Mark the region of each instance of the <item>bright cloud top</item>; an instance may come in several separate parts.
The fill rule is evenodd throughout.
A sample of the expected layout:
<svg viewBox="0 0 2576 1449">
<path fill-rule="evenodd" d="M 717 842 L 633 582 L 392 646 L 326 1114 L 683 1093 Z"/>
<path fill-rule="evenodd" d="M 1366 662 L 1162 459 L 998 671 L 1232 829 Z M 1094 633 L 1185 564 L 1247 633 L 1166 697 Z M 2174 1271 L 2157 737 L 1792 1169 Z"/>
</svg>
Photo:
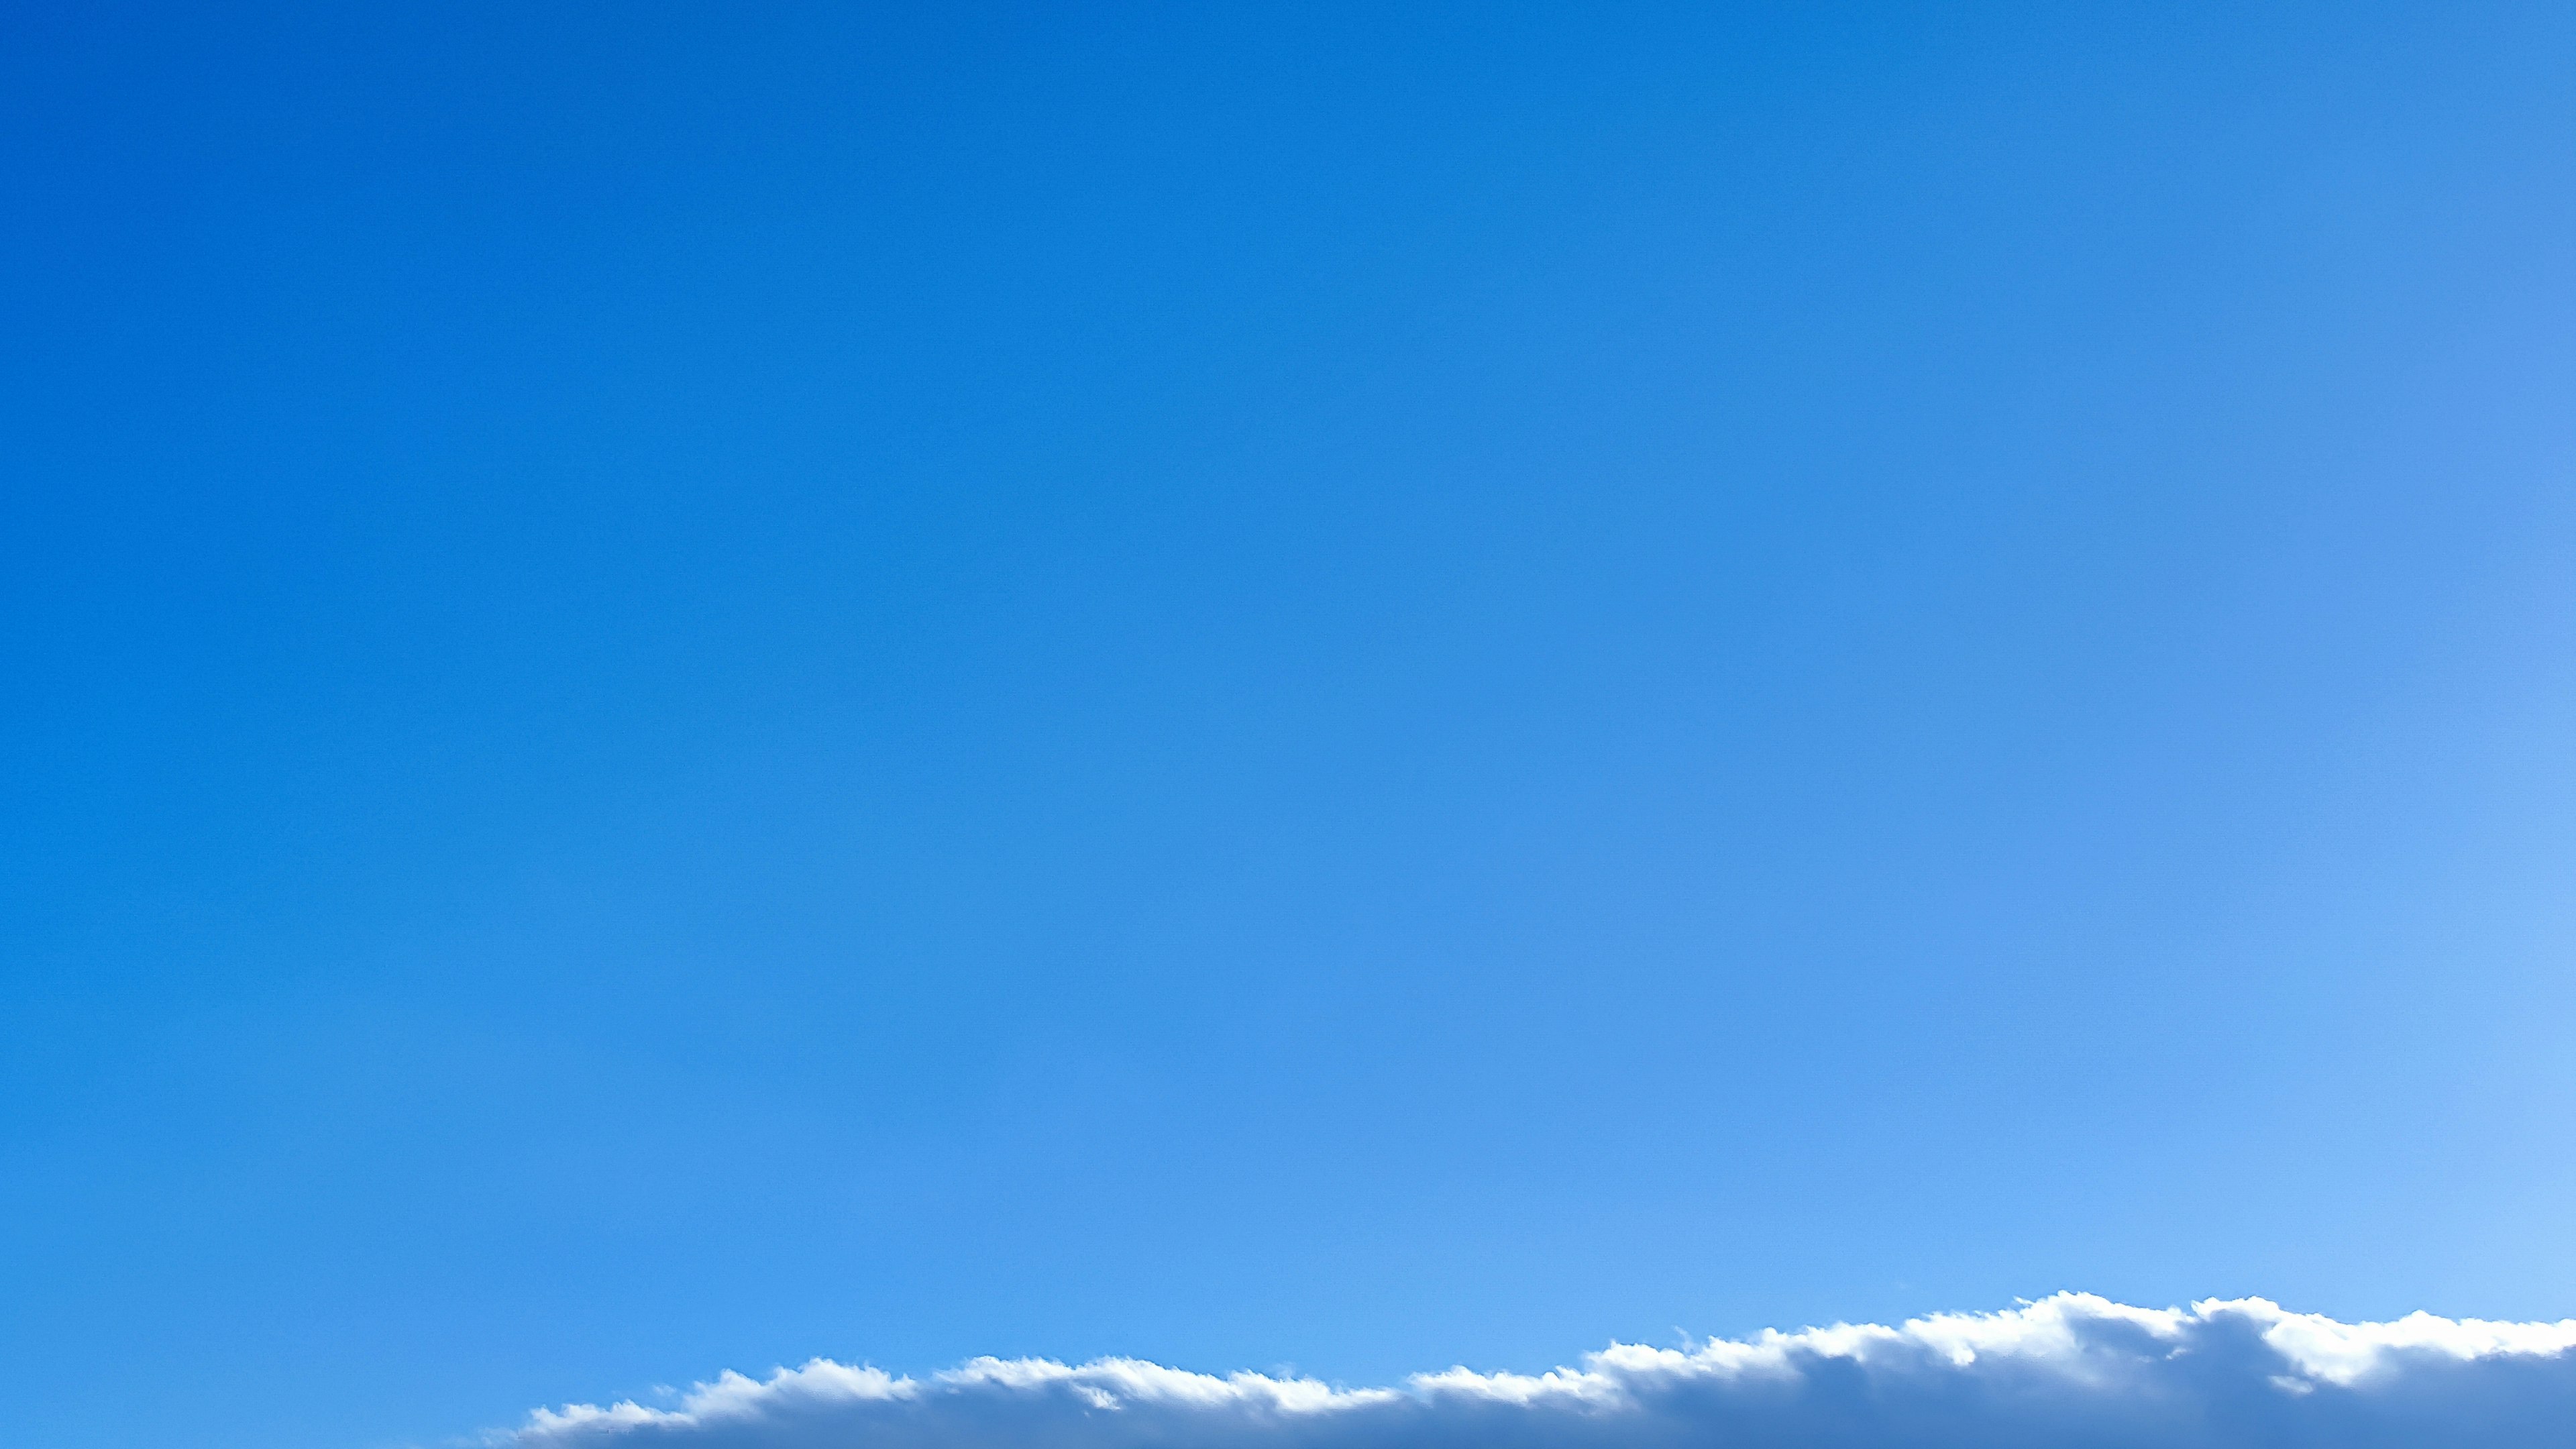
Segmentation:
<svg viewBox="0 0 2576 1449">
<path fill-rule="evenodd" d="M 2187 1309 L 2139 1309 L 2090 1295 L 2063 1294 L 2002 1313 L 1921 1317 L 1897 1327 L 1840 1325 L 1677 1350 L 1618 1344 L 1574 1367 L 1533 1376 L 1450 1371 L 1414 1376 L 1399 1387 L 1354 1389 L 1243 1372 L 1221 1378 L 1120 1358 L 1079 1365 L 984 1358 L 922 1380 L 821 1360 L 759 1380 L 729 1372 L 664 1410 L 630 1403 L 536 1411 L 526 1427 L 494 1437 L 510 1449 L 1337 1449 L 1645 1449 L 1666 1445 L 1875 1449 L 2089 1449 L 2093 1446 L 2388 1446 L 2469 1442 L 2501 1449 L 2566 1444 L 2576 1417 L 2576 1322 L 2511 1323 L 2412 1315 L 2394 1322 L 2348 1324 L 2254 1299 L 2202 1301 Z"/>
</svg>

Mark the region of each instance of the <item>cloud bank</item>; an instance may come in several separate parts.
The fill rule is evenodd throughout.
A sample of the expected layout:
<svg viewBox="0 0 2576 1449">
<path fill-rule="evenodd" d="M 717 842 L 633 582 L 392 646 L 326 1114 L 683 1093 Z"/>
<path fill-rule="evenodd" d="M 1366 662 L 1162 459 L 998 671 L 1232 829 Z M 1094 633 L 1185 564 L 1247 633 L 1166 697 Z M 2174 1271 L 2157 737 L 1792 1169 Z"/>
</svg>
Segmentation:
<svg viewBox="0 0 2576 1449">
<path fill-rule="evenodd" d="M 628 1403 L 537 1411 L 523 1428 L 491 1436 L 506 1449 L 1666 1449 L 2221 1449 L 2475 1445 L 2496 1449 L 2576 1445 L 2576 1322 L 2508 1323 L 2414 1315 L 2393 1322 L 2348 1324 L 2254 1299 L 2201 1301 L 2186 1309 L 2139 1309 L 2090 1295 L 2063 1294 L 2000 1313 L 1921 1317 L 1897 1327 L 1841 1325 L 1676 1350 L 1617 1344 L 1573 1367 L 1532 1376 L 1454 1370 L 1414 1376 L 1398 1387 L 1354 1389 L 1245 1372 L 1220 1378 L 1122 1358 L 1075 1365 L 983 1358 L 925 1379 L 819 1360 L 757 1380 L 730 1372 L 659 1409 Z"/>
</svg>

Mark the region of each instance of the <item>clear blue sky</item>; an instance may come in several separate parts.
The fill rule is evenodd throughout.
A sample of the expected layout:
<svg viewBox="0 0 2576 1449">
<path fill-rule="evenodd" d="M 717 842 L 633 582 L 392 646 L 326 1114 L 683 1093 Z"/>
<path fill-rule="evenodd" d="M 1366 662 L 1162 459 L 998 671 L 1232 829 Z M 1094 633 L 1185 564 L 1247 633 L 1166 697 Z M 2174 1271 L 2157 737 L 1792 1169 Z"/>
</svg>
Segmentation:
<svg viewBox="0 0 2576 1449">
<path fill-rule="evenodd" d="M 646 5 L 10 6 L 0 33 L 0 972 L 0 1352 L 13 1445 L 385 1446 L 815 1353 L 923 1371 L 981 1352 L 1299 1369 L 1356 1382 L 1451 1363 L 1536 1369 L 1609 1341 L 1972 1308 L 2078 1287 L 2153 1305 L 2248 1292 L 2343 1316 L 2576 1314 L 2576 9 L 2561 5 L 991 8 Z"/>
</svg>

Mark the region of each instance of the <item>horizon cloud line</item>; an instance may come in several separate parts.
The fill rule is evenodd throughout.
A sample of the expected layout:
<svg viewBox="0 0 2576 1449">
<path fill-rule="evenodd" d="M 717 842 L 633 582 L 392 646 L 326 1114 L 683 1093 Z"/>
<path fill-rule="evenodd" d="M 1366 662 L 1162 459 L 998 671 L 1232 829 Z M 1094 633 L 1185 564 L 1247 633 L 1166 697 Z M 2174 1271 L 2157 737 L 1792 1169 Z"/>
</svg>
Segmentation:
<svg viewBox="0 0 2576 1449">
<path fill-rule="evenodd" d="M 1081 1363 L 984 1357 L 920 1378 L 821 1358 L 756 1379 L 731 1370 L 689 1388 L 672 1409 L 629 1401 L 533 1410 L 524 1426 L 484 1436 L 495 1449 L 859 1449 L 1640 1449 L 1665 1445 L 1846 1446 L 1850 1449 L 2075 1449 L 2079 1446 L 2371 1446 L 2474 1441 L 2506 1449 L 2576 1441 L 2576 1317 L 2551 1323 L 2445 1318 L 2419 1311 L 2389 1322 L 2346 1323 L 2256 1298 L 2198 1300 L 2186 1308 L 2149 1309 L 2064 1291 L 1993 1313 L 1936 1313 L 1891 1326 L 1841 1323 L 1670 1349 L 1619 1343 L 1542 1374 L 1482 1373 L 1462 1367 L 1410 1375 L 1398 1385 L 1360 1388 L 1245 1371 L 1219 1376 L 1118 1356 Z"/>
</svg>

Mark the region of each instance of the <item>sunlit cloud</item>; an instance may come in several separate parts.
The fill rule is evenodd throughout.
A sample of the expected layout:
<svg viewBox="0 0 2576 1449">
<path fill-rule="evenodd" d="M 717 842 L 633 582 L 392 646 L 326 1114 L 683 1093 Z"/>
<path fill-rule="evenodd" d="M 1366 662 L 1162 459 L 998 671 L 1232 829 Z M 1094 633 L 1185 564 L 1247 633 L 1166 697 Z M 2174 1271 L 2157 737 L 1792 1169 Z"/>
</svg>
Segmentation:
<svg viewBox="0 0 2576 1449">
<path fill-rule="evenodd" d="M 1246 1372 L 1217 1377 L 1124 1358 L 1080 1364 L 983 1358 L 923 1379 L 820 1359 L 758 1379 L 728 1372 L 658 1408 L 631 1402 L 536 1411 L 525 1426 L 490 1437 L 515 1449 L 1209 1449 L 1634 1449 L 1681 1445 L 1763 1449 L 2085 1449 L 2089 1446 L 2277 1446 L 2566 1445 L 2576 1421 L 2576 1322 L 2514 1323 L 2414 1315 L 2388 1323 L 2345 1323 L 2251 1298 L 2146 1310 L 2083 1294 L 2063 1294 L 1998 1313 L 1933 1315 L 1896 1326 L 1841 1325 L 1670 1349 L 1617 1344 L 1572 1367 L 1535 1375 L 1452 1370 L 1414 1375 L 1398 1386 L 1353 1388 Z"/>
</svg>

